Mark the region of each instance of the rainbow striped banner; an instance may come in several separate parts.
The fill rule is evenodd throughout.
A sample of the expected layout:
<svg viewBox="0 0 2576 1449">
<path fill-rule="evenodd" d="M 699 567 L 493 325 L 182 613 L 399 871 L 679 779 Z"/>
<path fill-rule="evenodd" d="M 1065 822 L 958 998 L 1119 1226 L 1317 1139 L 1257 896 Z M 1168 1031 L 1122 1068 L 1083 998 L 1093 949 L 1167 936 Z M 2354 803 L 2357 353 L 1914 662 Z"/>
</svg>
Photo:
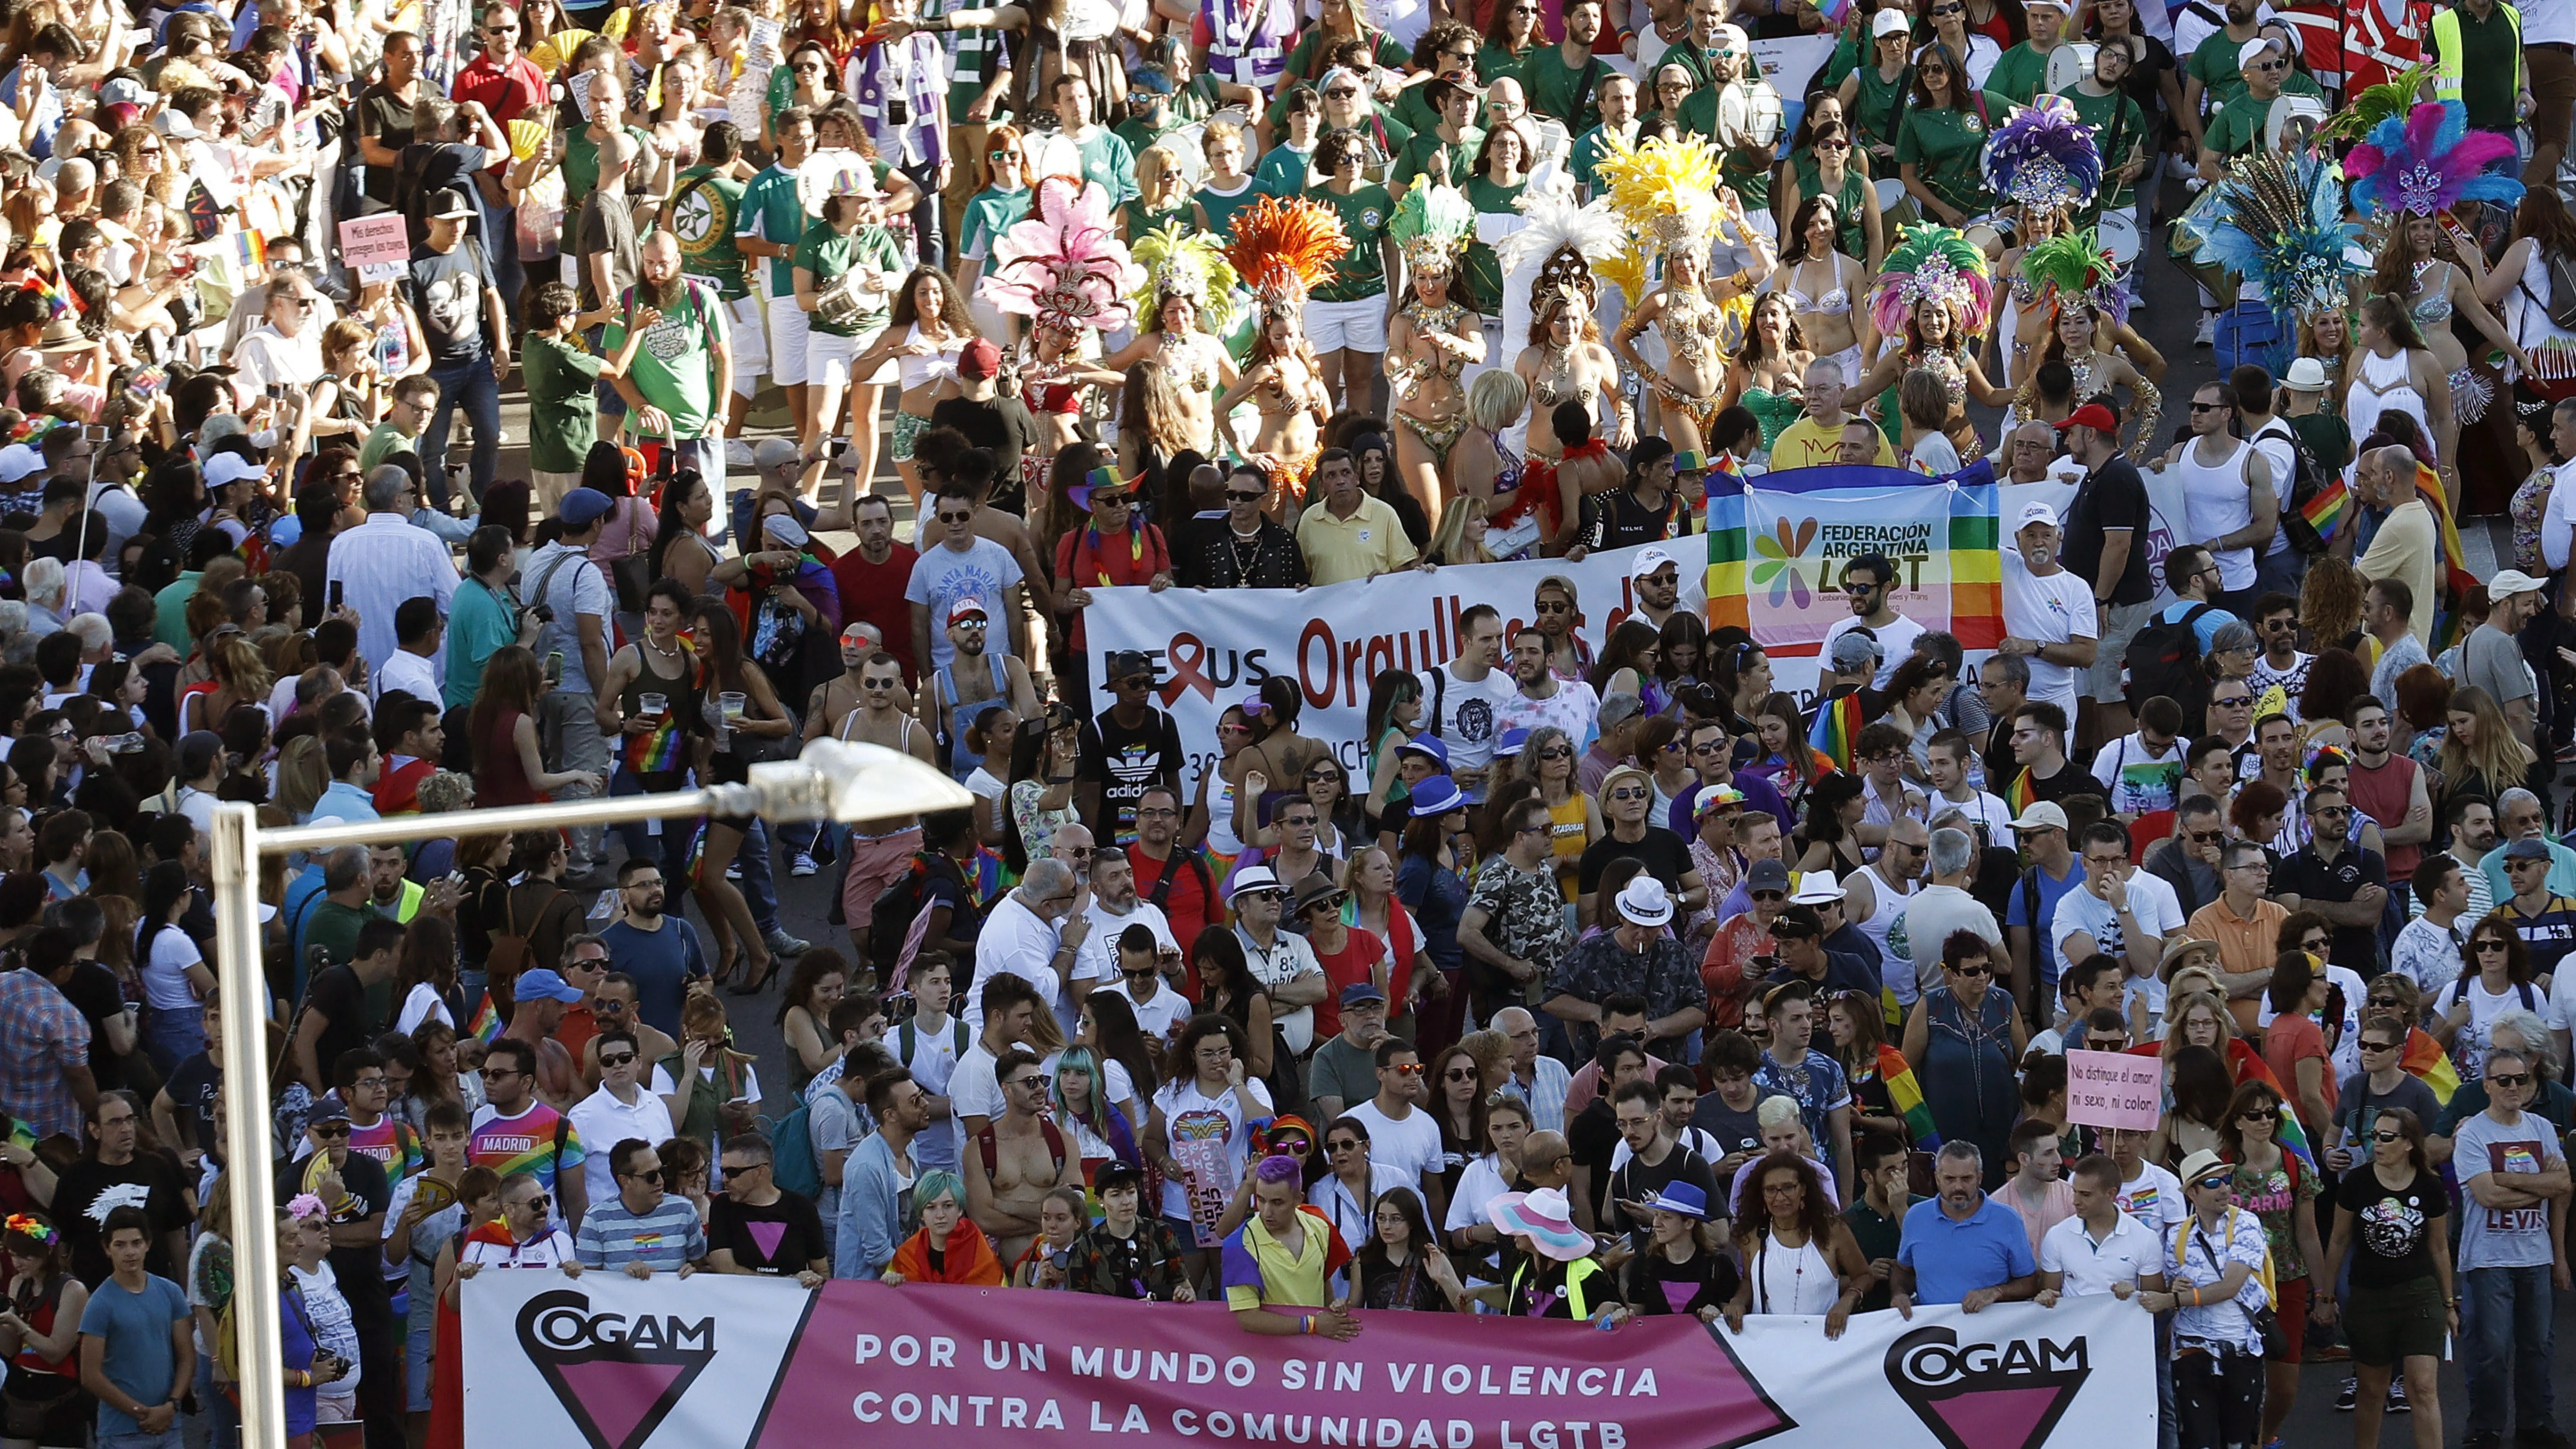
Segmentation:
<svg viewBox="0 0 2576 1449">
<path fill-rule="evenodd" d="M 1895 562 L 1899 576 L 1889 606 L 1928 629 L 1949 631 L 1970 651 L 1990 650 L 2003 638 L 1999 500 L 1991 469 L 1982 463 L 1944 479 L 1928 479 L 1895 467 L 1829 466 L 1765 474 L 1729 490 L 1712 474 L 1707 507 L 1707 618 L 1709 625 L 1739 624 L 1773 657 L 1816 658 L 1831 626 L 1850 617 L 1841 576 L 1852 558 L 1881 553 Z"/>
</svg>

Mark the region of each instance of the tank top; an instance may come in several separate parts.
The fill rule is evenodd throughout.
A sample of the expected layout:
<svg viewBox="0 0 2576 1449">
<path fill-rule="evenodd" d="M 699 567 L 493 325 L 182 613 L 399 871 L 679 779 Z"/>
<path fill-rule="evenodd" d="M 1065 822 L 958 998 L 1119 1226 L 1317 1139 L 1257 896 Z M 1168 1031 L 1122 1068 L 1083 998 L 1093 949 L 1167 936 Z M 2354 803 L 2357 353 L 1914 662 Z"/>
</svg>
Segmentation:
<svg viewBox="0 0 2576 1449">
<path fill-rule="evenodd" d="M 1586 850 L 1586 796 L 1571 793 L 1564 803 L 1550 807 L 1551 825 L 1551 853 L 1556 860 L 1577 860 Z M 1576 901 L 1576 879 L 1572 874 L 1561 878 L 1561 888 L 1568 904 Z"/>
<path fill-rule="evenodd" d="M 21 1302 L 16 1309 L 37 1337 L 51 1334 L 59 1308 L 61 1291 L 70 1278 L 66 1275 L 59 1277 L 30 1304 Z M 71 1380 L 78 1379 L 78 1348 L 76 1340 L 74 1347 L 58 1360 L 40 1357 L 32 1346 L 23 1346 L 10 1360 L 11 1368 L 24 1373 L 59 1376 Z"/>
<path fill-rule="evenodd" d="M 489 735 L 483 742 L 485 758 L 477 776 L 477 804 L 488 807 L 539 803 L 541 798 L 523 768 L 515 741 L 515 727 L 522 714 L 517 710 L 497 711 Z"/>
<path fill-rule="evenodd" d="M 1753 1256 L 1750 1275 L 1753 1289 L 1752 1311 L 1759 1314 L 1823 1315 L 1839 1297 L 1842 1289 L 1828 1259 L 1811 1239 L 1793 1249 L 1782 1245 L 1768 1228 Z"/>
<path fill-rule="evenodd" d="M 2252 588 L 2256 579 L 2253 547 L 2216 549 L 2214 540 L 2248 526 L 2254 514 L 2244 473 L 2251 445 L 2238 441 L 2224 462 L 2211 467 L 2197 461 L 2198 443 L 2186 446 L 2178 465 L 2184 492 L 2189 540 L 2210 547 L 2220 567 L 2223 590 L 2238 591 Z"/>
<path fill-rule="evenodd" d="M 664 676 L 657 667 L 660 658 L 648 642 L 637 641 L 640 668 L 637 677 L 620 692 L 620 710 L 629 717 L 645 718 L 642 695 L 650 693 L 663 696 L 663 707 L 653 732 L 620 736 L 621 761 L 627 769 L 641 773 L 662 774 L 681 770 L 687 765 L 686 735 L 681 722 L 698 718 L 701 710 L 701 689 L 698 672 L 684 651 L 678 677 Z"/>
<path fill-rule="evenodd" d="M 1208 807 L 1209 819 L 1205 843 L 1211 852 L 1229 859 L 1242 853 L 1244 846 L 1233 825 L 1236 796 L 1236 784 L 1225 778 L 1220 768 L 1210 775 Z"/>
<path fill-rule="evenodd" d="M 940 351 L 930 356 L 902 355 L 898 359 L 901 392 L 908 393 L 954 373 L 957 358 L 967 340 L 962 335 L 935 342 Z M 906 341 L 928 341 L 917 323 L 910 326 Z"/>
<path fill-rule="evenodd" d="M 1873 915 L 1857 924 L 1862 933 L 1880 948 L 1883 957 L 1902 960 L 1909 959 L 1909 952 L 1890 949 L 1889 935 L 1911 897 L 1912 889 L 1901 894 L 1872 866 L 1863 868 L 1871 875 L 1875 898 Z"/>
<path fill-rule="evenodd" d="M 979 705 L 988 700 L 1007 698 L 1008 686 L 1003 655 L 989 652 L 985 655 L 989 674 L 990 690 L 963 698 L 955 663 L 937 668 L 936 676 L 942 700 L 948 706 L 953 734 L 948 743 L 950 771 L 961 780 L 981 763 L 980 757 L 966 747 L 966 738 L 971 706 Z"/>
</svg>

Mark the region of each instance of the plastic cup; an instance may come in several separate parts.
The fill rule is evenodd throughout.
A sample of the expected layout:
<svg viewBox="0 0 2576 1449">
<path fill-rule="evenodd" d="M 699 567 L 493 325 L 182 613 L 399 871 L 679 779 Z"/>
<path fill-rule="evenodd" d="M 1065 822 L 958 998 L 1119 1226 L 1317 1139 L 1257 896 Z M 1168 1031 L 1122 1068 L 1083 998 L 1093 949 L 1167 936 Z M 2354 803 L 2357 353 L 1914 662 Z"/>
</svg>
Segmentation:
<svg viewBox="0 0 2576 1449">
<path fill-rule="evenodd" d="M 718 697 L 719 708 L 726 728 L 734 728 L 747 710 L 747 695 L 738 691 L 722 691 Z"/>
<path fill-rule="evenodd" d="M 658 717 L 667 713 L 669 706 L 667 696 L 660 693 L 647 692 L 639 695 L 639 704 L 641 712 L 647 715 Z"/>
</svg>

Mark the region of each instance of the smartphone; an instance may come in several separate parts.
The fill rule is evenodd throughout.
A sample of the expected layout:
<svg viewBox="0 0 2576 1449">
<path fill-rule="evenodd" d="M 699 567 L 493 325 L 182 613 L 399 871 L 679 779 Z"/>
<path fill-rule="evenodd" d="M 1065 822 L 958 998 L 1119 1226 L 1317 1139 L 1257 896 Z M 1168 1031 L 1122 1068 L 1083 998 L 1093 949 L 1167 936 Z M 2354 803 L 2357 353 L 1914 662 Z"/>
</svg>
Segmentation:
<svg viewBox="0 0 2576 1449">
<path fill-rule="evenodd" d="M 343 581 L 335 579 L 330 581 L 327 586 L 327 600 L 329 609 L 336 611 L 344 606 L 344 586 Z"/>
<path fill-rule="evenodd" d="M 563 676 L 565 655 L 562 650 L 553 650 L 548 653 L 545 663 L 545 676 L 550 686 L 560 682 Z"/>
<path fill-rule="evenodd" d="M 285 390 L 283 384 L 273 382 L 266 385 L 264 392 L 266 397 L 272 400 L 280 400 L 285 396 Z"/>
</svg>

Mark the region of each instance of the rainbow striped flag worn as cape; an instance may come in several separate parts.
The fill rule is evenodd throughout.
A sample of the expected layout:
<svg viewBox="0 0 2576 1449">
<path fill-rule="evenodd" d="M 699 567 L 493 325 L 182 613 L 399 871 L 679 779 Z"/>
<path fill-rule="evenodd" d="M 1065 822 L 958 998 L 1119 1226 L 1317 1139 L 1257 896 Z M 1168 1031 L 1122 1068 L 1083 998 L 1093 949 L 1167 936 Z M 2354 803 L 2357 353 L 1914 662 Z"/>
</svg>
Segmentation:
<svg viewBox="0 0 2576 1449">
<path fill-rule="evenodd" d="M 1854 770 L 1854 753 L 1857 737 L 1863 726 L 1861 700 L 1855 691 L 1820 705 L 1808 739 L 1811 747 L 1825 754 L 1838 770 Z"/>
</svg>

